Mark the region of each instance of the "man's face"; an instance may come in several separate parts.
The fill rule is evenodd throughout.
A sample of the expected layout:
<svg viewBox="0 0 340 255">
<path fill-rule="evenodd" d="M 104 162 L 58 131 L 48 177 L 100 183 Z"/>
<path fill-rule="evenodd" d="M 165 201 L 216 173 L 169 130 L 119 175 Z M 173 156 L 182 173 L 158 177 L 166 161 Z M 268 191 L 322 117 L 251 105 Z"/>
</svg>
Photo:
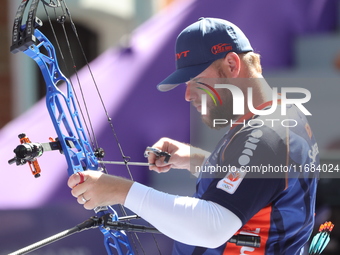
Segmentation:
<svg viewBox="0 0 340 255">
<path fill-rule="evenodd" d="M 217 128 L 213 126 L 213 120 L 216 119 L 228 119 L 226 120 L 234 119 L 232 104 L 233 106 L 233 101 L 231 92 L 227 89 L 214 89 L 214 84 L 223 84 L 230 83 L 225 75 L 222 70 L 211 65 L 204 71 L 194 78 L 187 82 L 187 86 L 185 96 L 185 100 L 191 102 L 194 107 L 201 113 L 202 121 L 207 125 L 212 128 Z M 201 112 L 202 106 L 202 95 L 205 94 L 207 99 L 206 108 L 206 113 L 204 116 Z M 218 125 L 218 128 L 222 128 L 224 125 Z"/>
</svg>

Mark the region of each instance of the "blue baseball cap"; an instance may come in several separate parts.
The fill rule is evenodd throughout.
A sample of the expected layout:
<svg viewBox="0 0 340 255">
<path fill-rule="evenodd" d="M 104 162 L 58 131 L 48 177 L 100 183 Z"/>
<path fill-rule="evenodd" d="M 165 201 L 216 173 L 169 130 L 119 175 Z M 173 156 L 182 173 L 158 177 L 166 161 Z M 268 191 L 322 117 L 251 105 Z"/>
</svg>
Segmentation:
<svg viewBox="0 0 340 255">
<path fill-rule="evenodd" d="M 214 18 L 200 18 L 198 21 L 190 25 L 179 34 L 176 41 L 176 70 L 159 84 L 157 86 L 158 90 L 165 92 L 170 90 L 181 84 L 186 82 L 195 77 L 207 68 L 216 60 L 223 58 L 230 52 L 241 53 L 253 51 L 249 41 L 245 35 L 237 26 L 230 22 L 222 19 Z"/>
</svg>

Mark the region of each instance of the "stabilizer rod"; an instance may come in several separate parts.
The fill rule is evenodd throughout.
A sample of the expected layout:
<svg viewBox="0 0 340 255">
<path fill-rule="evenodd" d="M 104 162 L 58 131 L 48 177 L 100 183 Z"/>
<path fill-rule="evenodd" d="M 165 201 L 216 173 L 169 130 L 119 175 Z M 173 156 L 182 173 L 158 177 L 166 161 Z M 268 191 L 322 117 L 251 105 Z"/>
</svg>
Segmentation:
<svg viewBox="0 0 340 255">
<path fill-rule="evenodd" d="M 110 221 L 110 214 L 107 214 L 99 218 L 96 216 L 94 216 L 72 228 L 63 231 L 59 233 L 18 250 L 7 255 L 22 255 L 36 250 L 52 243 L 79 232 L 100 226 L 105 228 L 119 230 L 124 230 L 130 232 L 138 232 L 151 233 L 162 234 L 156 228 L 141 225 L 131 224 L 124 221 L 140 218 L 136 215 L 124 217 L 119 218 L 118 221 Z M 235 235 L 227 242 L 234 243 L 239 246 L 260 247 L 260 236 Z"/>
<path fill-rule="evenodd" d="M 63 231 L 59 233 L 47 238 L 30 245 L 23 248 L 12 253 L 8 254 L 9 255 L 22 255 L 36 250 L 52 243 L 60 240 L 73 234 L 92 228 L 98 227 L 98 218 L 96 217 L 91 217 L 91 218 L 83 222 L 72 228 Z"/>
</svg>

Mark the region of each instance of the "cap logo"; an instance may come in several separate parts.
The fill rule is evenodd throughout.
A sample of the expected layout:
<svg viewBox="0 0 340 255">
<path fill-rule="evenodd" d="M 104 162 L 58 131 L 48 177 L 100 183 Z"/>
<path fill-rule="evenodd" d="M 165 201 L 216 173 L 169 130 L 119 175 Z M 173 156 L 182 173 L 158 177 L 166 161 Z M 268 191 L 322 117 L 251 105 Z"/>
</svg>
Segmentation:
<svg viewBox="0 0 340 255">
<path fill-rule="evenodd" d="M 184 51 L 179 53 L 176 53 L 176 60 L 178 60 L 182 57 L 187 57 L 189 52 L 191 51 L 189 50 Z"/>
<path fill-rule="evenodd" d="M 232 45 L 230 44 L 224 43 L 220 43 L 216 45 L 215 45 L 211 48 L 211 52 L 216 55 L 217 54 L 224 52 L 231 51 L 232 49 Z"/>
</svg>

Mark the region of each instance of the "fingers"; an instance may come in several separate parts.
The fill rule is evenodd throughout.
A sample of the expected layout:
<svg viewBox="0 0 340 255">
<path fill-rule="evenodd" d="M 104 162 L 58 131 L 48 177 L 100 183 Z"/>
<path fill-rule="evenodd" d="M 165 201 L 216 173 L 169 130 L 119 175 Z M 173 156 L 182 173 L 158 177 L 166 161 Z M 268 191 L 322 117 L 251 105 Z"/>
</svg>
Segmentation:
<svg viewBox="0 0 340 255">
<path fill-rule="evenodd" d="M 156 165 L 158 164 L 150 166 L 149 165 L 149 169 L 159 173 L 164 173 L 169 171 L 172 167 L 172 166 L 173 165 L 169 164 L 162 166 L 160 164 Z"/>
<path fill-rule="evenodd" d="M 80 177 L 80 179 L 79 184 L 83 183 L 85 181 L 85 177 L 83 173 L 81 172 L 77 172 L 77 173 Z"/>
<path fill-rule="evenodd" d="M 74 187 L 73 188 L 71 192 L 72 196 L 76 197 L 78 202 L 79 203 L 84 204 L 91 199 L 90 198 L 88 195 L 86 198 L 85 194 L 87 190 L 87 185 L 83 184 L 79 184 Z"/>
<path fill-rule="evenodd" d="M 76 197 L 78 203 L 83 205 L 85 209 L 89 210 L 94 208 L 98 206 L 104 206 L 116 204 L 124 204 L 127 195 L 133 183 L 132 181 L 127 179 L 111 175 L 105 174 L 99 171 L 88 170 L 83 172 L 84 183 L 81 183 L 82 179 L 82 174 L 74 174 L 69 177 L 68 184 L 72 189 L 71 192 L 72 196 Z"/>
<path fill-rule="evenodd" d="M 166 172 L 170 170 L 172 166 L 171 157 L 170 158 L 169 162 L 164 162 L 164 161 L 166 157 L 164 156 L 158 156 L 154 153 L 149 153 L 148 156 L 148 163 L 151 164 L 148 169 L 155 171 L 159 173 L 164 172 Z M 170 155 L 174 150 L 175 149 L 171 147 L 171 142 L 170 144 L 171 139 L 167 138 L 162 138 L 151 147 L 159 150 L 163 152 L 168 152 Z"/>
<path fill-rule="evenodd" d="M 73 194 L 73 190 L 71 193 L 77 198 L 77 202 L 82 205 L 83 205 L 85 209 L 90 210 L 91 210 L 98 206 L 99 205 L 96 205 L 95 201 L 92 200 L 92 193 L 88 191 L 86 191 L 78 196 Z"/>
<path fill-rule="evenodd" d="M 164 137 L 162 138 L 151 147 L 154 148 L 171 153 L 173 149 L 172 146 L 172 141 L 174 140 Z"/>
<path fill-rule="evenodd" d="M 149 153 L 147 159 L 148 159 L 148 163 L 150 164 L 154 164 L 152 165 L 156 164 L 157 156 L 153 153 Z"/>
<path fill-rule="evenodd" d="M 70 176 L 68 180 L 68 186 L 72 189 L 71 192 L 72 196 L 76 197 L 78 203 L 84 205 L 84 208 L 89 210 L 95 208 L 93 207 L 97 207 L 92 203 L 91 199 L 92 197 L 91 192 L 87 191 L 89 190 L 87 189 L 92 187 L 93 178 L 96 177 L 93 172 L 99 173 L 95 175 L 101 174 L 100 172 L 94 171 L 88 171 L 84 172 L 79 172 Z"/>
<path fill-rule="evenodd" d="M 69 183 L 67 183 L 70 188 L 74 188 L 75 186 L 84 182 L 85 182 L 86 178 L 87 178 L 85 172 L 79 172 L 75 174 L 73 174 L 73 175 L 69 177 L 68 182 Z"/>
<path fill-rule="evenodd" d="M 84 193 L 80 195 L 77 198 L 77 202 L 82 205 L 83 205 L 85 209 L 90 210 L 94 209 L 96 207 L 93 202 L 92 202 L 90 197 L 88 193 Z"/>
<path fill-rule="evenodd" d="M 170 170 L 171 168 L 171 162 L 165 162 L 165 157 L 158 157 L 153 153 L 149 153 L 148 159 L 148 163 L 150 163 L 149 170 L 152 170 L 160 173 L 162 172 L 166 172 Z M 171 161 L 171 157 L 170 160 L 168 161 Z"/>
<path fill-rule="evenodd" d="M 77 202 L 80 204 L 84 204 L 91 200 L 92 199 L 88 198 L 88 195 L 85 195 L 85 193 L 82 194 L 77 197 Z"/>
</svg>

